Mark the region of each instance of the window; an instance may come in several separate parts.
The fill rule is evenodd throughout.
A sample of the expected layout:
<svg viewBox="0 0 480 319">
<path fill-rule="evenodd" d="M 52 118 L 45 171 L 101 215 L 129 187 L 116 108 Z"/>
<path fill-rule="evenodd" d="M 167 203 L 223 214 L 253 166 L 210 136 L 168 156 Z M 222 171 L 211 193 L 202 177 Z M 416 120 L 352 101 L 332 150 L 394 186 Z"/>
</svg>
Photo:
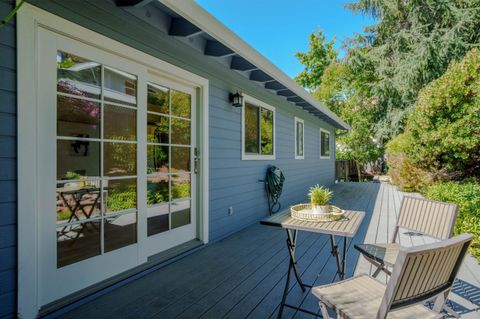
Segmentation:
<svg viewBox="0 0 480 319">
<path fill-rule="evenodd" d="M 321 128 L 320 129 L 320 158 L 330 159 L 330 132 L 327 131 Z"/>
<path fill-rule="evenodd" d="M 304 120 L 296 117 L 294 122 L 295 124 L 295 159 L 304 159 Z"/>
<path fill-rule="evenodd" d="M 274 147 L 275 133 L 275 108 L 253 98 L 249 97 L 245 97 L 244 107 L 242 109 L 242 131 L 243 129 L 242 136 L 242 160 L 262 160 L 275 159 L 275 151 Z"/>
</svg>

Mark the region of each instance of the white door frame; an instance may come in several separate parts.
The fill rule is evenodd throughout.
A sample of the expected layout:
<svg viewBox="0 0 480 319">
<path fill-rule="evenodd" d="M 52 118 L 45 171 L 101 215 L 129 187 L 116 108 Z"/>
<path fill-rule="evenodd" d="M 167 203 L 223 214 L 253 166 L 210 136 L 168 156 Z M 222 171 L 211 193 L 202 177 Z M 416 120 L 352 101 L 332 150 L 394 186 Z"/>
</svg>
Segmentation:
<svg viewBox="0 0 480 319">
<path fill-rule="evenodd" d="M 208 118 L 208 111 L 209 81 L 204 78 L 94 32 L 26 3 L 18 13 L 17 18 L 17 92 L 18 100 L 17 121 L 18 133 L 17 140 L 18 164 L 17 168 L 18 180 L 18 313 L 21 318 L 35 318 L 41 306 L 39 302 L 38 269 L 38 257 L 39 253 L 38 240 L 38 219 L 37 202 L 42 199 L 38 197 L 38 172 L 43 168 L 37 159 L 38 148 L 35 142 L 37 131 L 37 102 L 40 95 L 36 81 L 37 75 L 38 54 L 37 50 L 38 40 L 38 29 L 42 28 L 122 57 L 144 66 L 150 70 L 172 80 L 195 86 L 197 91 L 199 126 L 197 130 L 197 134 L 200 145 L 200 186 L 198 190 L 198 213 L 199 239 L 207 244 L 209 232 L 208 223 L 209 199 Z"/>
</svg>

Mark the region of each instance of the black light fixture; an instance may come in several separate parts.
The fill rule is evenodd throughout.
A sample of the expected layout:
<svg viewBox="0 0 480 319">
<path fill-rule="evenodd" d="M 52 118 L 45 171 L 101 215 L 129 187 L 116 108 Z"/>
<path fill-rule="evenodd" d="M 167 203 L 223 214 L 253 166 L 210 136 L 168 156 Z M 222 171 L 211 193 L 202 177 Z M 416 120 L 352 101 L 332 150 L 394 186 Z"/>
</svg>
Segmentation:
<svg viewBox="0 0 480 319">
<path fill-rule="evenodd" d="M 237 91 L 236 93 L 230 93 L 229 97 L 232 104 L 232 106 L 237 107 L 242 107 L 243 105 L 243 95 Z"/>
</svg>

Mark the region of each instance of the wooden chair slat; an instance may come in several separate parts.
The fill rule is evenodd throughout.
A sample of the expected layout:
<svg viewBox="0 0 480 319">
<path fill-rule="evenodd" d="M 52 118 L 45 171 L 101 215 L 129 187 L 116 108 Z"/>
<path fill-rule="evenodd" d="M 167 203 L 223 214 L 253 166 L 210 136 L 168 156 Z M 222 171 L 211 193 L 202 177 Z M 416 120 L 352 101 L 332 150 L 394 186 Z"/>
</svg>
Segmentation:
<svg viewBox="0 0 480 319">
<path fill-rule="evenodd" d="M 441 317 L 438 312 L 442 309 L 445 299 L 437 298 L 433 311 L 423 306 L 425 302 L 441 294 L 445 296 L 450 291 L 460 265 L 463 261 L 466 251 L 472 240 L 473 236 L 464 234 L 445 241 L 424 245 L 405 248 L 401 248 L 390 280 L 386 286 L 369 275 L 360 275 L 340 282 L 312 288 L 312 293 L 320 299 L 320 307 L 324 318 L 330 318 L 326 307 L 333 307 L 339 318 L 347 318 L 351 319 L 360 318 L 364 319 L 369 318 L 386 319 L 390 312 L 392 318 L 427 318 L 431 319 Z"/>
<path fill-rule="evenodd" d="M 404 196 L 400 210 L 397 226 L 406 229 L 419 232 L 442 240 L 450 238 L 452 235 L 458 209 L 457 205 L 428 200 L 421 198 L 412 197 L 408 196 Z"/>
</svg>

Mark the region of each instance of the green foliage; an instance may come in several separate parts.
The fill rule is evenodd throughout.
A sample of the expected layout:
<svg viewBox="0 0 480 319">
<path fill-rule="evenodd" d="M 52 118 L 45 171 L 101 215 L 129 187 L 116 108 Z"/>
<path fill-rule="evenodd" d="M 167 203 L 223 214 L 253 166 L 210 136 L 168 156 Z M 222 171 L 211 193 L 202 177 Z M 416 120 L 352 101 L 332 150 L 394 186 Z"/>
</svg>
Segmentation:
<svg viewBox="0 0 480 319">
<path fill-rule="evenodd" d="M 466 176 L 480 176 L 480 50 L 474 49 L 460 62 L 453 62 L 443 76 L 432 82 L 421 91 L 413 112 L 408 120 L 406 132 L 411 135 L 413 142 L 409 153 L 412 159 L 422 167 L 443 174 L 465 177 Z"/>
<path fill-rule="evenodd" d="M 373 138 L 374 134 L 374 121 L 377 110 L 375 100 L 369 99 L 364 96 L 362 87 L 353 74 L 348 66 L 339 62 L 333 62 L 326 68 L 321 81 L 322 85 L 314 92 L 314 96 L 321 101 L 350 125 L 352 129 L 350 133 L 337 138 L 337 159 L 350 160 L 354 160 L 360 165 L 375 161 L 383 155 L 383 149 L 379 143 Z"/>
<path fill-rule="evenodd" d="M 22 1 L 17 2 L 16 6 L 12 9 L 2 21 L 0 21 L 0 28 L 1 28 L 5 25 L 14 17 L 17 12 L 25 2 L 25 0 L 20 0 Z"/>
<path fill-rule="evenodd" d="M 179 198 L 186 198 L 190 197 L 190 184 L 188 183 L 184 183 L 180 184 L 172 185 L 172 198 L 176 199 Z"/>
<path fill-rule="evenodd" d="M 57 213 L 56 215 L 57 221 L 65 221 L 69 219 L 71 215 L 71 214 L 70 210 L 60 210 L 62 211 L 57 211 Z"/>
<path fill-rule="evenodd" d="M 411 136 L 407 134 L 400 134 L 386 145 L 388 172 L 394 184 L 398 185 L 403 191 L 419 191 L 431 183 L 433 178 L 431 174 L 424 170 L 418 167 L 408 154 L 412 144 Z"/>
<path fill-rule="evenodd" d="M 77 172 L 69 171 L 65 174 L 65 178 L 68 180 L 78 180 L 82 178 L 81 174 L 75 173 Z"/>
<path fill-rule="evenodd" d="M 321 186 L 317 184 L 309 189 L 309 191 L 308 195 L 310 199 L 312 206 L 316 206 L 318 205 L 322 206 L 328 204 L 333 194 L 333 192 L 328 189 Z"/>
<path fill-rule="evenodd" d="M 340 159 L 349 160 L 353 160 L 361 164 L 365 164 L 376 160 L 382 156 L 383 152 L 383 148 L 377 144 L 373 137 L 372 123 L 365 112 L 353 112 L 349 116 L 345 116 L 346 120 L 351 126 L 352 130 L 349 134 L 341 136 L 337 138 L 337 150 L 340 155 Z"/>
<path fill-rule="evenodd" d="M 149 183 L 147 185 L 147 203 L 148 205 L 152 205 L 160 203 L 169 201 L 169 189 L 168 180 L 167 182 Z"/>
<path fill-rule="evenodd" d="M 147 107 L 149 111 L 153 111 L 158 113 L 169 114 L 169 107 L 170 109 L 169 103 L 170 91 L 165 88 L 161 89 L 161 88 L 152 86 L 148 88 L 147 103 Z"/>
<path fill-rule="evenodd" d="M 190 118 L 191 114 L 191 97 L 189 94 L 178 91 L 171 91 L 171 109 L 172 107 L 171 113 L 176 116 L 179 116 L 185 118 Z M 186 123 L 183 125 L 188 125 L 188 122 L 182 122 L 180 123 Z"/>
<path fill-rule="evenodd" d="M 406 118 L 414 103 L 421 88 L 443 74 L 451 61 L 460 59 L 471 49 L 480 45 L 480 0 L 410 1 L 382 0 L 360 0 L 345 6 L 354 12 L 373 16 L 379 22 L 365 29 L 366 35 L 359 34 L 348 42 L 347 63 L 358 80 L 363 83 L 363 94 L 378 101 L 379 109 L 375 123 L 375 135 L 377 139 L 385 141 L 403 131 Z"/>
<path fill-rule="evenodd" d="M 77 64 L 77 61 L 74 61 L 70 55 L 69 57 L 68 57 L 62 61 L 61 62 L 57 62 L 57 68 L 62 69 L 62 68 L 65 69 L 69 68 Z"/>
<path fill-rule="evenodd" d="M 298 58 L 299 62 L 305 66 L 305 68 L 295 79 L 299 84 L 308 89 L 314 90 L 320 86 L 322 76 L 326 67 L 332 62 L 336 60 L 338 52 L 334 48 L 334 38 L 328 42 L 320 29 L 317 32 L 310 35 L 309 50 L 308 52 L 298 52 L 294 55 Z"/>
<path fill-rule="evenodd" d="M 152 205 L 164 202 L 168 202 L 170 200 L 169 191 L 169 186 L 168 182 L 159 182 L 155 183 L 147 183 L 147 204 Z M 190 183 L 186 182 L 187 183 L 172 183 L 171 191 L 171 195 L 172 199 L 189 198 L 191 190 L 190 187 Z"/>
<path fill-rule="evenodd" d="M 473 255 L 480 260 L 480 184 L 478 181 L 470 180 L 471 181 L 459 182 L 439 182 L 427 187 L 424 193 L 425 196 L 430 199 L 458 204 L 460 209 L 455 228 L 455 234 L 468 233 L 474 235 L 474 239 L 469 251 Z"/>
<path fill-rule="evenodd" d="M 247 153 L 267 155 L 273 154 L 273 111 L 265 108 L 259 107 L 249 103 L 245 103 L 245 107 L 244 111 L 245 117 L 245 150 Z M 259 143 L 259 137 L 260 139 L 260 146 Z"/>
<path fill-rule="evenodd" d="M 453 62 L 445 74 L 421 90 L 419 98 L 411 115 L 409 116 L 405 133 L 399 135 L 388 143 L 387 149 L 389 172 L 395 182 L 405 189 L 414 190 L 419 190 L 433 180 L 457 179 L 469 176 L 480 176 L 480 53 L 479 49 L 474 49 L 460 62 Z"/>
<path fill-rule="evenodd" d="M 335 61 L 328 65 L 325 69 L 321 79 L 321 85 L 315 90 L 313 94 L 316 98 L 324 103 L 334 112 L 340 115 L 348 102 L 348 98 L 352 95 L 353 91 L 351 87 L 351 78 L 348 67 L 342 63 L 337 61 Z"/>
<path fill-rule="evenodd" d="M 114 142 L 108 144 L 108 152 L 111 158 L 111 161 L 106 161 L 105 166 L 113 170 L 119 171 L 123 173 L 128 172 L 136 172 L 136 157 L 137 145 L 132 143 L 112 143 Z M 123 141 L 129 141 L 130 138 L 122 136 L 112 136 L 111 139 Z"/>
<path fill-rule="evenodd" d="M 128 186 L 117 189 L 110 191 L 107 198 L 109 212 L 110 211 L 114 212 L 128 209 L 137 207 L 137 198 L 136 185 L 128 185 Z"/>
<path fill-rule="evenodd" d="M 261 154 L 273 154 L 273 112 L 269 110 L 261 108 L 261 123 L 260 125 L 261 129 L 260 135 L 261 137 Z"/>
<path fill-rule="evenodd" d="M 163 166 L 169 167 L 168 166 L 168 147 L 156 146 L 149 146 L 151 147 L 147 147 L 147 174 L 151 174 L 155 172 Z"/>
</svg>

